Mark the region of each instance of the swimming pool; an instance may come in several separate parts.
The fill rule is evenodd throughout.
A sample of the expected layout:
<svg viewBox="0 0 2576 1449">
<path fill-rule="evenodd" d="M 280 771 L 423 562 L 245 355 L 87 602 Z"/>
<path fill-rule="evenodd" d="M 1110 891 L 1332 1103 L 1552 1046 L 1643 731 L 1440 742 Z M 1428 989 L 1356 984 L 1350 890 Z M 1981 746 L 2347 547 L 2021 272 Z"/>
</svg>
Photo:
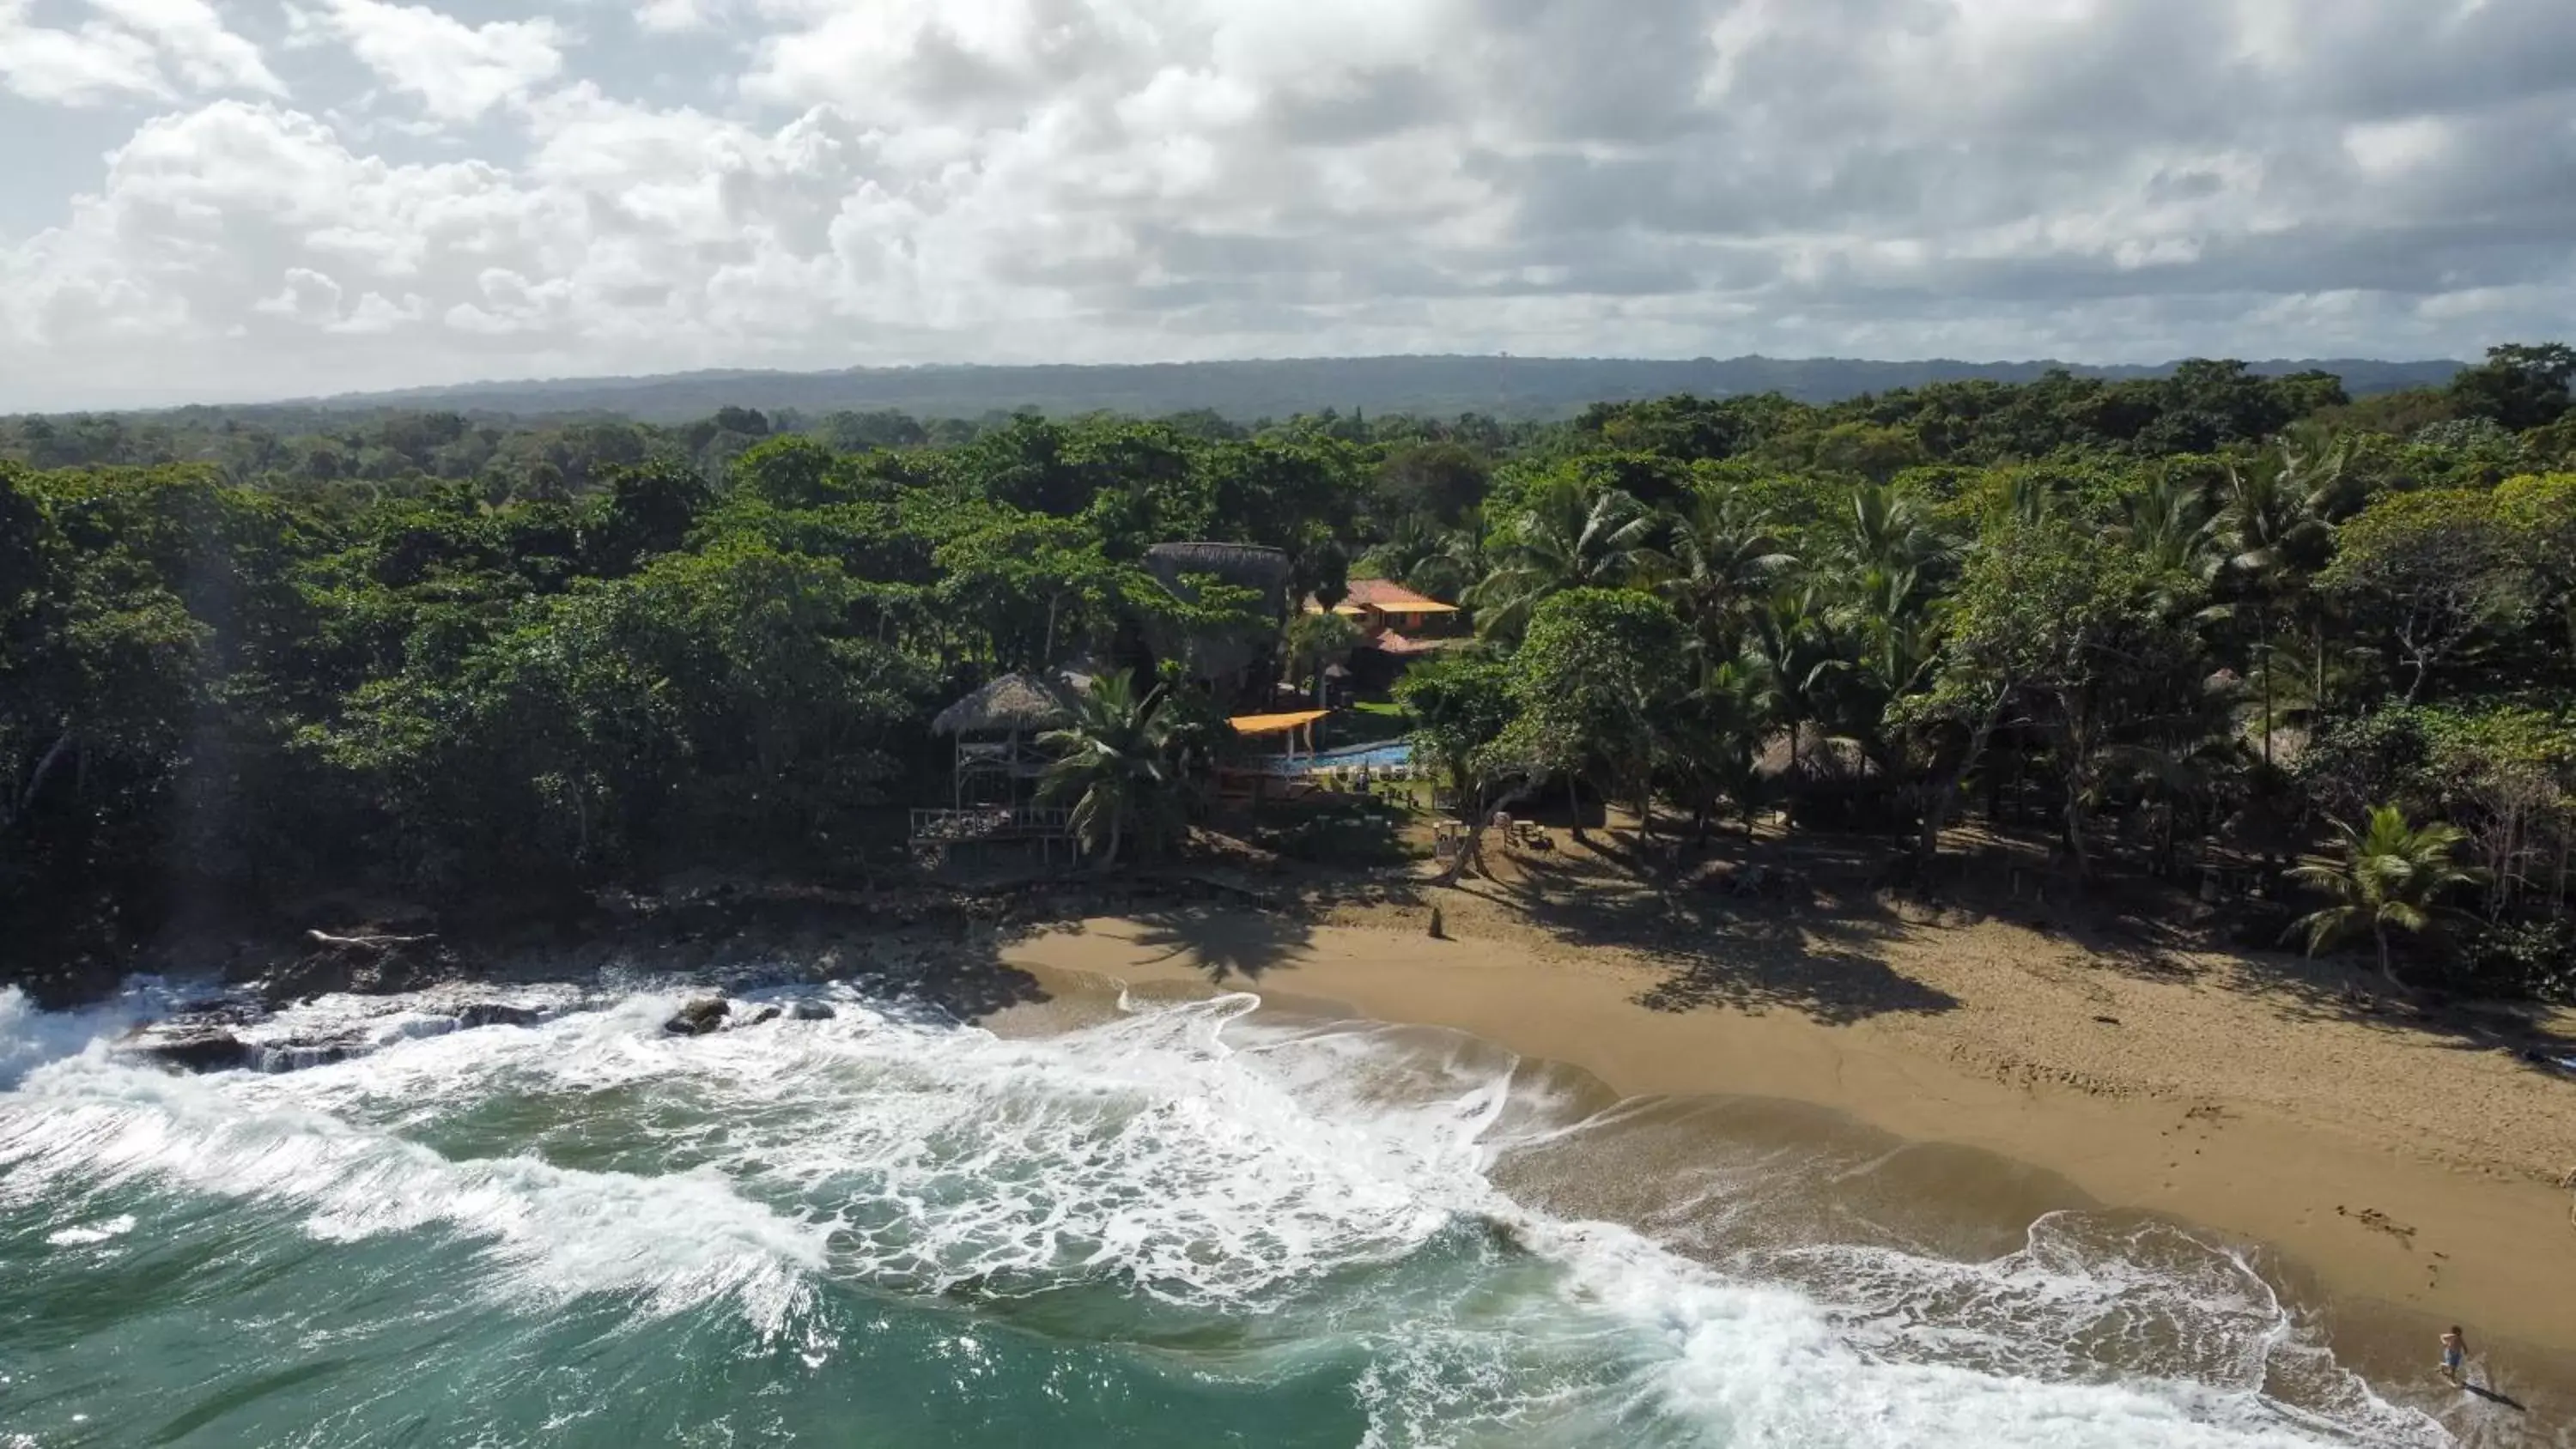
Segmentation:
<svg viewBox="0 0 2576 1449">
<path fill-rule="evenodd" d="M 1411 764 L 1412 746 L 1409 741 L 1400 740 L 1347 746 L 1317 752 L 1311 759 L 1315 767 L 1350 767 L 1365 766 L 1380 768 Z"/>
<path fill-rule="evenodd" d="M 1296 775 L 1325 770 L 1365 768 L 1379 770 L 1409 766 L 1413 757 L 1410 741 L 1399 740 L 1349 745 L 1321 751 L 1311 756 L 1275 758 L 1268 763 L 1270 773 L 1278 775 Z"/>
</svg>

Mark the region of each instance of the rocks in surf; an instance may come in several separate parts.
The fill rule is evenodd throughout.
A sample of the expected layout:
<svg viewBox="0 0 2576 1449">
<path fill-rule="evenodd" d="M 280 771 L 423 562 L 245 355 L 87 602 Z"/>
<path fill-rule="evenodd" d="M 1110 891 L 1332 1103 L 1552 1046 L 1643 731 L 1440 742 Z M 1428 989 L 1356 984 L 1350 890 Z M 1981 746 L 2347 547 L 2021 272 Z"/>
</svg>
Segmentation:
<svg viewBox="0 0 2576 1449">
<path fill-rule="evenodd" d="M 259 1049 L 240 1039 L 225 1025 L 201 1021 L 174 1021 L 143 1028 L 121 1044 L 126 1053 L 175 1070 L 203 1072 L 232 1069 L 255 1064 Z"/>
<path fill-rule="evenodd" d="M 719 1029 L 730 1012 L 730 1003 L 720 996 L 694 999 L 682 1006 L 665 1024 L 665 1032 L 676 1035 L 697 1036 L 711 1033 Z"/>
<path fill-rule="evenodd" d="M 117 1045 L 122 1053 L 178 1071 L 209 1072 L 248 1068 L 266 1072 L 288 1071 L 329 1064 L 371 1054 L 384 1044 L 346 1029 L 285 1035 L 257 1031 L 245 1039 L 240 1030 L 269 1020 L 268 1013 L 252 1004 L 219 1000 L 194 1004 L 157 1022 L 135 1029 Z M 430 1018 L 416 1022 L 405 1035 L 437 1035 L 448 1031 L 500 1026 L 524 1028 L 540 1024 L 545 1014 L 539 1009 L 495 1001 L 474 1001 L 458 1006 L 446 1021 Z"/>
</svg>

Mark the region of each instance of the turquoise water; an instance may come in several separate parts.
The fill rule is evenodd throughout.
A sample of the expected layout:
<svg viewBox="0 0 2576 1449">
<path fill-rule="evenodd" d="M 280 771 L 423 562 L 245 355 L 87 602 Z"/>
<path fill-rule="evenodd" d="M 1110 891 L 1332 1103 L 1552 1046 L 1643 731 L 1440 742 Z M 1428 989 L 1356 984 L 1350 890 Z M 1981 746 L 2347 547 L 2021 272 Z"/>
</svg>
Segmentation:
<svg viewBox="0 0 2576 1449">
<path fill-rule="evenodd" d="M 1498 1188 L 1498 1163 L 1535 1161 L 1591 1128 L 1546 1079 L 1462 1038 L 1248 1019 L 1252 997 L 1134 1007 L 1059 1035 L 1013 1040 L 826 991 L 838 1015 L 676 1039 L 660 1031 L 678 992 L 575 993 L 530 997 L 554 1014 L 538 1027 L 445 1032 L 436 1001 L 326 999 L 278 1029 L 329 1025 L 379 1043 L 371 1056 L 292 1072 L 173 1076 L 127 1064 L 103 1044 L 139 1004 L 50 1017 L 0 995 L 0 1446 L 81 1445 L 1900 1445 L 2195 1446 L 2444 1441 L 2431 1421 L 2383 1403 L 2299 1334 L 2259 1280 L 2189 1238 L 2035 1225 L 2027 1247 L 1990 1262 L 1824 1243 L 1720 1267 L 1624 1226 L 1557 1215 Z M 1721 1196 L 1759 1195 L 1739 1173 Z"/>
</svg>

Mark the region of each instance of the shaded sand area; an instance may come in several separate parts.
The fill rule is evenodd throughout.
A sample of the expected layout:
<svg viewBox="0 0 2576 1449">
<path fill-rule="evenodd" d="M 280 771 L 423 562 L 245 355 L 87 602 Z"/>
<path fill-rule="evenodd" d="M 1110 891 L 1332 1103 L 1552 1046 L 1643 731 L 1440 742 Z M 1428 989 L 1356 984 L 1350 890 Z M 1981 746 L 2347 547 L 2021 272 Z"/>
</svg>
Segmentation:
<svg viewBox="0 0 2576 1449">
<path fill-rule="evenodd" d="M 2335 1331 L 2383 1367 L 2431 1361 L 2431 1321 L 2462 1321 L 2498 1361 L 2556 1381 L 2576 1367 L 2576 1229 L 2563 1179 L 2576 1165 L 2576 1082 L 2529 1064 L 2467 1025 L 2366 1008 L 2333 969 L 2215 954 L 2089 950 L 2066 938 L 1999 921 L 1957 924 L 1786 912 L 1720 939 L 1643 944 L 1581 942 L 1497 898 L 1436 891 L 1449 940 L 1429 938 L 1427 905 L 1345 906 L 1315 919 L 1250 909 L 1199 908 L 1057 928 L 1006 947 L 1009 964 L 1163 990 L 1252 989 L 1283 1005 L 1457 1029 L 1525 1055 L 1580 1067 L 1620 1096 L 1757 1097 L 1809 1104 L 1897 1138 L 1975 1148 L 2053 1174 L 2099 1205 L 2165 1214 L 2280 1250 L 2334 1302 L 2369 1306 Z"/>
</svg>

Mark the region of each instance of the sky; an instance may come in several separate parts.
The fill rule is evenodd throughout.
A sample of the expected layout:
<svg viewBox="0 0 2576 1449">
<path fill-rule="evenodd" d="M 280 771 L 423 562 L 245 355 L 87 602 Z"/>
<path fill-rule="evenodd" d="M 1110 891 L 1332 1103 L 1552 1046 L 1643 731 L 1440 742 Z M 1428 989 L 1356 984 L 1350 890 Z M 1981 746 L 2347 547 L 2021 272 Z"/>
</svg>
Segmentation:
<svg viewBox="0 0 2576 1449">
<path fill-rule="evenodd" d="M 2156 361 L 2185 355 L 2473 357 L 2492 342 L 2576 337 L 2576 0 L 552 0 L 0 0 L 0 411 L 263 399 L 488 379 L 950 362 L 1084 362 L 1436 352 L 1659 357 L 1768 355 Z"/>
</svg>

